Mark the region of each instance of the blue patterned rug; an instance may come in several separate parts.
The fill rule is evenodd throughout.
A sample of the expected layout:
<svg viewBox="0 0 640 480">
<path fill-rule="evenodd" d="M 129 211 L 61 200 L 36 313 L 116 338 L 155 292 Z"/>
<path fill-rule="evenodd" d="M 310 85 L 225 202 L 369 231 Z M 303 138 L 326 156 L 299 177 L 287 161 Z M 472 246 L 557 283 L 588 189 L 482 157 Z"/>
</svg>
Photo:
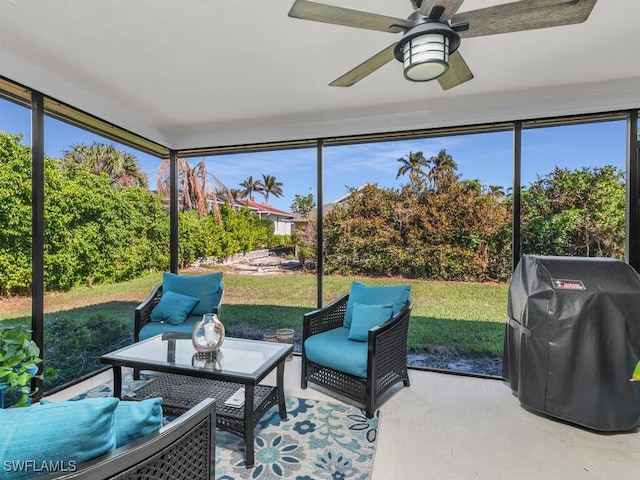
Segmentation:
<svg viewBox="0 0 640 480">
<path fill-rule="evenodd" d="M 337 480 L 363 480 L 371 478 L 379 421 L 379 410 L 372 419 L 367 419 L 363 410 L 338 402 L 327 402 L 290 397 L 286 397 L 287 419 L 281 420 L 276 407 L 267 412 L 255 430 L 255 466 L 251 469 L 246 468 L 244 462 L 244 442 L 242 438 L 219 429 L 216 434 L 216 480 L 235 480 L 242 479 L 273 480 L 277 479 L 308 480 L 324 479 Z M 154 377 L 143 372 L 140 381 L 134 381 L 129 373 L 123 376 L 123 393 L 140 387 Z M 111 395 L 112 389 L 111 381 L 91 389 L 73 399 Z"/>
</svg>

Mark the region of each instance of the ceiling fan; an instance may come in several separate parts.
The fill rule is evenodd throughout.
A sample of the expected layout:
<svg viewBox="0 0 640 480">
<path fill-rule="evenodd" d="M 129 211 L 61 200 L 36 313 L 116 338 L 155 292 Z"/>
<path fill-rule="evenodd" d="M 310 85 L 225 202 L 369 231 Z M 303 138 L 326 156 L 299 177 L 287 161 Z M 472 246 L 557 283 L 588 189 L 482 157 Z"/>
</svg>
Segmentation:
<svg viewBox="0 0 640 480">
<path fill-rule="evenodd" d="M 331 86 L 349 87 L 394 59 L 403 62 L 405 78 L 414 81 L 429 81 L 437 78 L 442 88 L 446 90 L 472 79 L 473 75 L 458 50 L 462 38 L 490 35 L 580 23 L 586 20 L 594 7 L 597 0 L 522 0 L 456 14 L 465 0 L 411 0 L 414 10 L 407 19 L 396 18 L 303 0 L 296 0 L 288 13 L 290 17 L 351 27 L 394 33 L 403 33 L 402 38 L 332 82 Z"/>
</svg>

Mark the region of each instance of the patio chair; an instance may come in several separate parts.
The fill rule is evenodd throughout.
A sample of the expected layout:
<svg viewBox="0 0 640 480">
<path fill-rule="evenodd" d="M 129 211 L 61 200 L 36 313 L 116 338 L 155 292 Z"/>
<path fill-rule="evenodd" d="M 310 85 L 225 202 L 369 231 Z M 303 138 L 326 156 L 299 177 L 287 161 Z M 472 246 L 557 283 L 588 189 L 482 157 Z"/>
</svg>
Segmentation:
<svg viewBox="0 0 640 480">
<path fill-rule="evenodd" d="M 198 276 L 163 273 L 163 283 L 155 287 L 144 301 L 135 309 L 134 320 L 134 341 L 138 342 L 153 336 L 169 332 L 176 332 L 184 334 L 191 334 L 197 322 L 201 320 L 204 313 L 216 313 L 219 317 L 224 288 L 222 281 L 222 271 Z M 134 371 L 134 378 L 139 379 L 139 371 Z"/>
<path fill-rule="evenodd" d="M 409 285 L 369 287 L 354 281 L 350 292 L 322 308 L 303 315 L 302 363 L 301 386 L 305 390 L 309 381 L 363 405 L 367 418 L 372 418 L 381 396 L 396 383 L 402 382 L 406 388 L 410 386 L 407 367 L 407 335 L 412 304 Z"/>
</svg>

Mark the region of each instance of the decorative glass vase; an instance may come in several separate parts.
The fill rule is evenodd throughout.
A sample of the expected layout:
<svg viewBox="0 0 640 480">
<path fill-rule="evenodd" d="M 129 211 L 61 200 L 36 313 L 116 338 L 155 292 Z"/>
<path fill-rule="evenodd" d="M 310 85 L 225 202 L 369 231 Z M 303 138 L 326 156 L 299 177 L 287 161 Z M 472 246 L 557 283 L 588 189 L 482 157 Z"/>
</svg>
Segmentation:
<svg viewBox="0 0 640 480">
<path fill-rule="evenodd" d="M 192 335 L 192 341 L 195 349 L 199 352 L 213 352 L 220 348 L 224 340 L 225 334 L 224 326 L 215 313 L 209 313 L 208 314 L 204 314 L 202 320 L 195 325 Z"/>
</svg>

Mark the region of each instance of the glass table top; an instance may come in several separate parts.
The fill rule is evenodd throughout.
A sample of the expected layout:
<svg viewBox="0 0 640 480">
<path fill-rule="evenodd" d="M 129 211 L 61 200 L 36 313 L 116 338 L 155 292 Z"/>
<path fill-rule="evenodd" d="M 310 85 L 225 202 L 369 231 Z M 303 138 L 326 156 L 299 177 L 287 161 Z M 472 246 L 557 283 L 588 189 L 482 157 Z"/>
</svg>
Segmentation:
<svg viewBox="0 0 640 480">
<path fill-rule="evenodd" d="M 231 338 L 225 338 L 223 343 L 219 350 L 213 353 L 200 353 L 195 350 L 190 336 L 187 337 L 163 339 L 161 335 L 128 346 L 103 356 L 103 362 L 118 365 L 127 365 L 136 367 L 142 364 L 160 367 L 176 367 L 189 372 L 197 371 L 223 375 L 257 377 L 263 372 L 288 355 L 292 349 L 292 345 L 288 344 Z"/>
</svg>

